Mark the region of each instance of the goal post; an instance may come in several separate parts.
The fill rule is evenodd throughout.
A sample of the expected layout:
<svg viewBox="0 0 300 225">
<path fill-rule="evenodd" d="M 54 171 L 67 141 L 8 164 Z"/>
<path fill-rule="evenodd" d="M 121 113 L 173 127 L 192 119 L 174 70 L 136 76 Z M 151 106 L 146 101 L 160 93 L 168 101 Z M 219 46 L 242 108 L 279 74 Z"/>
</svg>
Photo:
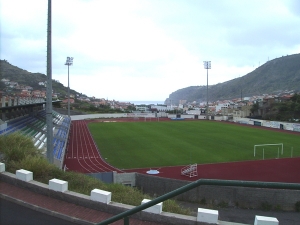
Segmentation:
<svg viewBox="0 0 300 225">
<path fill-rule="evenodd" d="M 257 147 L 268 146 L 280 146 L 281 148 L 281 155 L 283 155 L 283 143 L 279 143 L 277 144 L 264 144 L 254 145 L 254 158 L 256 155 L 256 149 Z M 279 155 L 279 152 L 278 153 Z"/>
<path fill-rule="evenodd" d="M 196 164 L 191 164 L 182 168 L 181 171 L 181 175 L 183 175 L 187 176 L 191 178 L 192 177 L 198 176 L 197 169 L 197 164 L 195 163 Z"/>
</svg>

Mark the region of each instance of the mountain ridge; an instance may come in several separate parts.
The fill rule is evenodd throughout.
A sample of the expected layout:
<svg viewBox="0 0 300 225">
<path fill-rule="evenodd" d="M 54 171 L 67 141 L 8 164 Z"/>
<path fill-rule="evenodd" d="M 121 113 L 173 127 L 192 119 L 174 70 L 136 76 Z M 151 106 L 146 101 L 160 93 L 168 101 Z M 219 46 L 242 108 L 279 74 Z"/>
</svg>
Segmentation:
<svg viewBox="0 0 300 225">
<path fill-rule="evenodd" d="M 224 100 L 228 100 L 236 98 L 247 97 L 257 95 L 277 93 L 284 90 L 291 90 L 300 91 L 300 54 L 294 54 L 292 55 L 284 56 L 269 61 L 257 68 L 253 71 L 239 78 L 237 78 L 218 84 L 208 86 L 208 101 Z M 42 82 L 46 81 L 46 75 L 41 73 L 32 73 L 11 64 L 5 60 L 0 60 L 0 80 L 3 78 L 7 78 L 13 81 L 17 82 L 21 85 L 27 85 L 31 86 L 35 89 L 46 89 L 41 86 L 38 86 L 38 82 Z M 165 104 L 178 104 L 180 100 L 186 100 L 189 102 L 197 101 L 198 102 L 206 102 L 207 98 L 207 86 L 193 86 L 182 88 L 170 94 L 168 98 L 165 100 Z M 58 92 L 62 96 L 67 96 L 67 87 L 55 80 L 53 80 L 52 84 L 54 92 Z M 0 90 L 5 88 L 4 82 L 0 82 Z M 80 93 L 71 89 L 70 92 L 75 95 Z"/>
<path fill-rule="evenodd" d="M 45 74 L 39 73 L 33 73 L 18 67 L 11 64 L 6 60 L 0 60 L 0 81 L 4 78 L 16 82 L 20 85 L 25 86 L 29 86 L 36 90 L 46 91 L 46 87 L 45 86 L 41 86 L 40 87 L 39 82 L 44 82 L 47 80 L 47 76 Z M 67 95 L 68 89 L 68 87 L 65 87 L 63 84 L 56 80 L 52 79 L 52 86 L 53 92 L 58 93 L 63 97 Z M 18 92 L 13 90 L 8 90 L 8 89 L 4 84 L 3 82 L 0 82 L 0 90 L 5 89 L 6 89 L 6 92 Z M 73 94 L 79 94 L 78 92 L 72 89 L 70 89 L 70 93 Z"/>
<path fill-rule="evenodd" d="M 257 95 L 277 93 L 284 90 L 291 90 L 300 91 L 300 54 L 294 54 L 292 55 L 284 56 L 271 60 L 260 66 L 251 72 L 239 78 L 237 78 L 218 84 L 208 86 L 208 101 L 226 100 Z M 189 102 L 197 101 L 198 102 L 206 102 L 207 97 L 207 86 L 189 86 L 191 87 L 186 87 L 173 92 L 169 96 L 165 101 L 165 104 L 172 103 L 178 104 L 180 100 L 186 100 Z"/>
</svg>

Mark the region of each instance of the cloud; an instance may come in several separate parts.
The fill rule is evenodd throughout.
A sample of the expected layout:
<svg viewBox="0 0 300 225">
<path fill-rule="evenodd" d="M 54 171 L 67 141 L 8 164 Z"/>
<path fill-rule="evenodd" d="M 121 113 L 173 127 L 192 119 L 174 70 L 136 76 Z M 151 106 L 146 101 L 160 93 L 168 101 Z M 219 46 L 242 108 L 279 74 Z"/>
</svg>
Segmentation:
<svg viewBox="0 0 300 225">
<path fill-rule="evenodd" d="M 299 1 L 294 0 L 250 0 L 243 1 L 235 0 L 230 1 L 222 0 L 200 1 L 163 0 L 130 0 L 126 1 L 116 0 L 109 1 L 87 0 L 66 0 L 62 1 L 52 1 L 52 66 L 53 78 L 67 85 L 67 68 L 64 64 L 68 55 L 74 57 L 73 65 L 70 69 L 70 83 L 71 88 L 91 96 L 128 100 L 164 100 L 168 95 L 177 90 L 189 86 L 206 85 L 206 71 L 203 66 L 203 61 L 212 61 L 212 68 L 209 72 L 209 85 L 227 81 L 245 75 L 269 60 L 289 54 L 299 53 L 300 49 L 299 41 L 300 35 L 300 30 L 295 28 L 300 27 Z M 8 1 L 0 0 L 1 8 L 1 59 L 6 59 L 11 63 L 29 71 L 46 73 L 47 1 L 35 0 L 12 0 Z"/>
</svg>

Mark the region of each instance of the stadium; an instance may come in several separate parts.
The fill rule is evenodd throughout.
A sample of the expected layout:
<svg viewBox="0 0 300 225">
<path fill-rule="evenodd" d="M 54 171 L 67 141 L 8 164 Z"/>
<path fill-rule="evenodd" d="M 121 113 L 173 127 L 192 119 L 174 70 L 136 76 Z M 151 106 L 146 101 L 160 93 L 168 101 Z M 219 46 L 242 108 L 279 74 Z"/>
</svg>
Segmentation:
<svg viewBox="0 0 300 225">
<path fill-rule="evenodd" d="M 69 117 L 54 110 L 52 114 L 53 120 L 53 160 L 55 165 L 61 169 L 87 174 L 108 183 L 117 183 L 137 187 L 151 194 L 163 194 L 171 191 L 185 184 L 201 179 L 240 180 L 249 181 L 296 183 L 300 183 L 298 172 L 300 168 L 300 145 L 299 132 L 293 130 L 293 124 L 283 124 L 287 130 L 270 127 L 270 121 L 265 122 L 268 126 L 254 126 L 258 121 L 241 121 L 231 122 L 212 120 L 205 120 L 190 118 L 177 118 L 177 115 L 169 115 L 165 117 L 158 117 L 154 114 L 146 114 L 138 117 L 131 114 L 83 115 Z M 0 135 L 7 135 L 17 131 L 31 137 L 36 147 L 46 155 L 47 138 L 45 102 L 36 100 L 27 104 L 4 107 L 1 108 L 2 123 L 0 127 Z M 195 198 L 202 199 L 205 194 L 207 200 L 222 202 L 225 197 L 230 202 L 236 202 L 238 199 L 230 200 L 232 189 L 226 191 L 219 198 L 214 194 L 210 194 L 205 189 L 202 194 L 191 196 L 186 195 L 181 197 L 195 202 Z M 290 199 L 288 191 L 283 195 L 289 203 L 281 202 L 282 206 L 291 211 L 297 199 Z M 257 197 L 247 204 L 257 208 Z M 217 193 L 224 190 L 220 187 L 213 190 Z M 248 150 L 237 153 L 236 148 Z M 274 203 L 279 199 L 274 198 Z"/>
<path fill-rule="evenodd" d="M 287 173 L 291 174 L 295 170 L 297 163 L 295 156 L 300 155 L 296 147 L 293 148 L 294 159 L 291 160 L 291 146 L 295 146 L 299 146 L 298 137 L 299 133 L 283 131 L 279 134 L 278 129 L 273 135 L 274 129 L 270 128 L 264 128 L 270 130 L 273 140 L 278 140 L 276 135 L 282 136 L 283 133 L 290 133 L 296 142 L 285 143 L 285 150 L 284 155 L 278 153 L 278 148 L 282 149 L 282 145 L 270 146 L 264 146 L 265 152 L 268 152 L 269 160 L 262 160 L 262 146 L 259 153 L 257 149 L 256 157 L 252 156 L 254 144 L 248 142 L 248 151 L 245 156 L 241 154 L 237 157 L 235 151 L 231 152 L 230 149 L 233 142 L 238 139 L 242 142 L 247 142 L 243 136 L 239 138 L 233 132 L 231 140 L 226 139 L 230 145 L 229 147 L 225 146 L 224 140 L 219 142 L 215 142 L 211 149 L 203 150 L 203 153 L 196 155 L 201 149 L 200 143 L 203 146 L 212 145 L 209 135 L 200 134 L 192 125 L 203 128 L 207 123 L 207 121 L 184 120 L 176 121 L 168 119 L 158 121 L 154 119 L 147 121 L 153 124 L 146 126 L 147 132 L 142 133 L 140 126 L 138 127 L 128 125 L 123 128 L 125 122 L 133 122 L 138 123 L 145 128 L 145 119 L 135 120 L 131 118 L 115 118 L 115 119 L 81 120 L 73 120 L 71 132 L 64 165 L 69 169 L 78 172 L 91 173 L 117 171 L 118 172 L 137 172 L 146 174 L 150 169 L 158 171 L 157 176 L 176 179 L 193 181 L 200 178 L 239 180 L 274 181 L 275 182 L 299 182 L 298 176 L 286 176 L 287 170 L 292 169 Z M 230 130 L 226 126 L 238 126 L 245 128 L 243 124 L 231 124 L 219 122 L 209 121 L 208 126 L 215 127 L 212 129 L 226 129 L 224 134 Z M 189 173 L 182 175 L 181 169 L 192 164 L 198 165 Z M 224 154 L 217 152 L 211 153 L 215 147 L 220 149 L 220 145 L 223 145 L 221 149 L 228 148 Z M 245 134 L 246 137 L 256 130 L 262 127 L 247 126 L 247 130 L 251 129 L 250 134 Z M 109 145 L 102 144 L 105 140 L 104 135 L 110 136 Z M 120 158 L 120 154 L 123 159 L 128 158 L 127 163 L 118 162 L 116 158 Z M 194 136 L 182 130 L 187 128 L 194 131 Z M 138 133 L 128 135 L 129 130 L 138 129 Z M 129 142 L 126 142 L 119 136 L 122 132 L 128 134 L 122 138 Z M 181 146 L 177 146 L 188 138 L 190 137 L 189 141 Z M 194 140 L 199 139 L 199 135 L 204 136 L 202 140 L 192 143 Z M 239 148 L 243 145 L 236 142 L 234 147 Z M 170 138 L 163 129 L 170 130 Z M 118 145 L 114 140 L 117 139 L 123 144 Z M 171 144 L 163 144 L 169 139 L 171 139 Z M 270 176 L 272 171 L 276 171 L 275 176 Z M 174 130 L 180 130 L 177 137 Z M 115 167 L 112 168 L 111 164 L 107 164 L 110 160 Z M 178 126 L 180 122 L 180 127 L 171 127 L 171 124 Z M 216 128 L 217 122 L 222 127 Z M 151 143 L 158 143 L 150 147 Z M 78 146 L 85 146 L 85 148 L 78 148 Z M 121 149 L 124 153 L 117 152 Z M 214 153 L 216 156 L 209 156 Z M 143 162 L 137 165 L 136 162 Z M 162 137 L 163 132 L 166 137 Z M 149 140 L 145 140 L 145 135 Z M 179 139 L 178 143 L 173 143 Z M 261 142 L 256 142 L 256 144 L 261 144 Z M 154 155 L 154 159 L 151 159 L 152 155 Z M 109 128 L 114 129 L 110 132 Z M 232 158 L 228 157 L 231 153 Z M 284 166 L 285 170 L 280 169 Z M 154 137 L 150 136 L 154 133 Z M 108 148 L 107 152 L 104 148 Z M 146 158 L 145 162 L 142 158 Z M 99 130 L 104 131 L 99 133 Z M 158 124 L 162 126 L 157 127 Z M 267 150 L 268 147 L 272 149 Z M 99 145 L 101 150 L 98 149 Z"/>
<path fill-rule="evenodd" d="M 296 171 L 294 163 L 300 155 L 298 133 L 289 128 L 285 124 L 286 130 L 262 126 L 250 126 L 258 121 L 251 121 L 247 124 L 238 122 L 210 121 L 187 118 L 175 121 L 176 115 L 169 115 L 165 117 L 159 117 L 155 114 L 139 114 L 139 118 L 131 114 L 97 114 L 74 116 L 69 117 L 59 113 L 54 110 L 52 114 L 53 120 L 53 150 L 54 162 L 59 168 L 84 173 L 98 173 L 115 171 L 119 173 L 130 172 L 146 173 L 151 168 L 159 171 L 156 176 L 192 181 L 200 178 L 291 182 L 300 182 L 298 176 L 285 176 L 294 173 L 286 169 Z M 36 147 L 45 154 L 47 138 L 46 127 L 46 112 L 44 108 L 44 102 L 39 103 L 34 99 L 35 103 L 18 106 L 1 107 L 1 114 L 4 121 L 0 128 L 0 135 L 7 135 L 14 132 L 19 132 L 31 137 Z M 193 168 L 194 175 L 188 174 L 182 176 L 181 169 L 192 164 L 197 164 L 197 172 Z M 123 158 L 128 158 L 127 162 L 122 163 L 117 160 L 121 153 Z M 257 144 L 262 146 L 257 146 L 256 155 L 254 151 Z M 275 170 L 274 176 L 268 176 Z M 139 125 L 133 126 L 132 121 Z M 117 138 L 121 143 L 116 143 Z M 118 152 L 121 147 L 123 152 Z M 279 169 L 284 166 L 285 170 Z"/>
<path fill-rule="evenodd" d="M 281 123 L 276 126 L 267 121 L 265 126 L 253 126 L 258 122 L 250 120 L 246 123 L 244 119 L 235 122 L 229 122 L 213 120 L 186 118 L 182 115 L 179 121 L 177 115 L 163 115 L 166 117 L 151 113 L 137 114 L 97 114 L 74 116 L 69 117 L 59 113 L 54 110 L 52 114 L 53 120 L 53 148 L 54 164 L 60 168 L 88 174 L 108 172 L 114 171 L 119 173 L 132 172 L 147 173 L 148 170 L 157 170 L 156 176 L 192 181 L 201 178 L 241 180 L 273 181 L 282 182 L 300 182 L 298 175 L 285 176 L 296 171 L 297 161 L 300 154 L 297 124 Z M 45 154 L 47 145 L 45 101 L 34 99 L 24 104 L 0 108 L 3 121 L 0 127 L 0 135 L 7 135 L 14 132 L 19 132 L 31 137 L 36 147 Z M 185 167 L 189 170 L 189 165 L 198 165 L 189 173 L 185 174 L 180 171 Z M 256 156 L 254 151 L 256 145 L 261 145 L 256 147 Z M 284 125 L 285 129 L 280 129 Z M 119 144 L 115 140 L 120 140 Z"/>
</svg>

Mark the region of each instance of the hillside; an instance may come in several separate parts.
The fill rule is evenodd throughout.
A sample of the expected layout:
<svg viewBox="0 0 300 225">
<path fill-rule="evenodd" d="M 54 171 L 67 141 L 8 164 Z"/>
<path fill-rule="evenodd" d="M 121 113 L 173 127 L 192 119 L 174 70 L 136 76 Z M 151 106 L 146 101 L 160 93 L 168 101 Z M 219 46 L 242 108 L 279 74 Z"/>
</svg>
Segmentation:
<svg viewBox="0 0 300 225">
<path fill-rule="evenodd" d="M 300 54 L 295 54 L 293 55 L 285 56 L 271 60 L 244 76 L 218 84 L 209 86 L 208 95 L 209 101 L 224 100 L 226 99 L 241 98 L 241 92 L 243 97 L 256 95 L 278 93 L 284 90 L 293 90 L 300 91 Z M 206 86 L 192 86 L 190 87 L 182 88 L 170 94 L 165 103 L 172 102 L 177 104 L 179 100 L 206 102 Z"/>
<path fill-rule="evenodd" d="M 244 76 L 218 84 L 209 86 L 209 101 L 221 100 L 237 98 L 241 98 L 241 92 L 243 97 L 247 97 L 255 95 L 278 93 L 284 90 L 291 90 L 300 91 L 300 54 L 295 54 L 293 55 L 285 56 L 271 60 Z M 38 85 L 39 82 L 45 82 L 47 78 L 45 74 L 37 73 L 32 73 L 12 65 L 5 60 L 0 60 L 0 79 L 5 78 L 19 83 L 19 85 L 30 86 L 35 90 L 43 90 L 47 89 L 43 86 Z M 179 100 L 186 100 L 191 101 L 206 102 L 206 86 L 192 86 L 190 87 L 182 88 L 170 94 L 169 97 L 165 101 L 166 104 L 172 103 L 177 105 Z M 59 94 L 60 97 L 65 97 L 67 94 L 67 87 L 57 81 L 53 80 L 52 84 L 54 92 Z M 6 86 L 0 81 L 0 90 L 4 90 Z M 79 93 L 71 89 L 71 94 L 79 94 Z M 14 90 L 5 90 L 5 91 L 9 92 Z"/>
<path fill-rule="evenodd" d="M 44 82 L 48 79 L 47 78 L 45 74 L 37 73 L 32 73 L 10 64 L 8 61 L 4 60 L 0 60 L 0 80 L 4 78 L 9 80 L 11 81 L 18 82 L 19 85 L 24 86 L 29 86 L 33 88 L 33 90 L 42 90 L 40 91 L 46 90 L 46 87 L 42 86 L 39 85 L 39 82 Z M 67 94 L 67 87 L 66 87 L 58 81 L 52 80 L 52 85 L 53 91 L 54 93 L 58 93 L 62 96 L 66 96 Z M 0 90 L 4 90 L 5 88 L 5 84 L 4 86 L 2 81 L 1 83 Z M 73 90 L 69 90 L 71 94 L 76 94 L 77 92 Z M 10 92 L 14 92 L 14 90 L 6 90 L 4 91 Z"/>
</svg>

